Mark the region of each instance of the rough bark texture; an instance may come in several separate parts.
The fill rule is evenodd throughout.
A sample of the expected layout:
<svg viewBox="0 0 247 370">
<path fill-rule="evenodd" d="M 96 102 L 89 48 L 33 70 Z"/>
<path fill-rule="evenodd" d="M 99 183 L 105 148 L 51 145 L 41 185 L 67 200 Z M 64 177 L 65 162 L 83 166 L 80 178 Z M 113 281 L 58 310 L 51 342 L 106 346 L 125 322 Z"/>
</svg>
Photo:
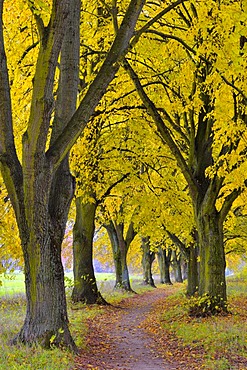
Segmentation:
<svg viewBox="0 0 247 370">
<path fill-rule="evenodd" d="M 75 351 L 75 345 L 69 331 L 64 283 L 64 274 L 61 259 L 61 246 L 65 230 L 68 213 L 73 193 L 73 180 L 69 172 L 68 161 L 66 157 L 56 171 L 46 158 L 45 153 L 46 139 L 50 122 L 52 105 L 53 103 L 52 90 L 55 68 L 51 65 L 55 65 L 60 51 L 63 34 L 60 29 L 67 27 L 68 32 L 66 36 L 72 44 L 73 42 L 69 28 L 74 9 L 74 5 L 69 13 L 67 1 L 58 1 L 52 11 L 50 31 L 46 33 L 45 29 L 39 28 L 41 41 L 34 82 L 33 94 L 28 128 L 23 139 L 23 171 L 24 209 L 26 224 L 25 229 L 21 227 L 22 243 L 25 265 L 25 278 L 27 301 L 27 309 L 24 324 L 14 342 L 32 343 L 37 341 L 47 348 L 53 345 L 60 346 L 68 346 Z M 76 90 L 69 86 L 64 90 L 63 78 L 64 73 L 61 69 L 60 80 L 60 87 L 58 93 L 54 123 L 54 127 L 63 128 L 65 121 L 71 117 L 75 110 Z M 65 64 L 63 54 L 68 51 L 65 45 L 61 58 L 61 65 Z M 71 98 L 65 102 L 64 98 L 69 91 Z M 51 144 L 57 135 L 53 130 Z M 78 58 L 77 60 L 76 74 L 78 75 Z M 56 120 L 59 115 L 59 125 Z M 44 136 L 38 134 L 41 130 Z"/>
<path fill-rule="evenodd" d="M 200 270 L 199 293 L 200 296 L 207 294 L 214 301 L 214 305 L 226 311 L 226 298 L 227 300 L 226 291 L 225 266 L 226 267 L 223 238 L 223 228 L 220 222 L 218 213 L 213 206 L 212 212 L 198 215 L 198 234 L 200 249 Z"/>
<path fill-rule="evenodd" d="M 73 259 L 74 281 L 74 286 L 72 294 L 72 298 L 73 302 L 82 302 L 88 304 L 107 304 L 98 290 L 93 265 L 93 240 L 95 228 L 95 214 L 97 206 L 96 203 L 83 203 L 83 199 L 80 197 L 76 199 L 76 219 L 73 231 Z"/>
</svg>

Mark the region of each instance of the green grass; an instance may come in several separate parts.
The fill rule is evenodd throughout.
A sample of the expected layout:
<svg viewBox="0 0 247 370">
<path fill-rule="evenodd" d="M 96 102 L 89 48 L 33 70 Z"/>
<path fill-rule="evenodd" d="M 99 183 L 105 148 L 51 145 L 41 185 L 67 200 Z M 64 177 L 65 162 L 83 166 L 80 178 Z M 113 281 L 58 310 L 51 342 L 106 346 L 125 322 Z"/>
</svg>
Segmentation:
<svg viewBox="0 0 247 370">
<path fill-rule="evenodd" d="M 195 349 L 203 347 L 206 353 L 203 370 L 244 370 L 240 367 L 234 367 L 232 359 L 239 355 L 247 359 L 247 303 L 246 280 L 230 279 L 228 283 L 229 301 L 233 315 L 192 319 L 187 316 L 187 301 L 184 294 L 184 288 L 173 290 L 176 292 L 166 299 L 166 304 L 162 313 L 161 324 L 163 328 L 179 338 L 182 344 Z M 73 355 L 65 351 L 58 350 L 46 351 L 39 347 L 9 346 L 9 342 L 18 332 L 23 322 L 25 315 L 24 282 L 23 274 L 16 275 L 14 280 L 0 278 L 3 283 L 0 289 L 0 370 L 7 370 L 15 369 L 66 370 L 73 369 Z M 84 305 L 75 307 L 70 303 L 68 287 L 68 308 L 71 332 L 79 348 L 86 348 L 85 338 L 87 334 L 87 319 L 96 317 L 104 308 L 96 306 L 88 307 Z M 109 303 L 116 304 L 123 298 L 131 296 L 131 294 L 112 290 L 114 283 L 113 274 L 97 274 L 98 286 L 103 296 Z M 140 294 L 151 288 L 140 285 L 140 279 L 132 276 L 131 280 L 133 289 Z M 73 276 L 67 275 L 68 283 Z"/>
<path fill-rule="evenodd" d="M 200 353 L 200 348 L 204 348 L 205 358 L 203 369 L 208 370 L 243 370 L 247 368 L 246 365 L 239 365 L 238 360 L 241 357 L 245 364 L 247 363 L 247 316 L 246 312 L 247 306 L 247 293 L 246 286 L 247 282 L 238 280 L 231 279 L 228 283 L 229 307 L 230 314 L 215 316 L 204 318 L 190 318 L 187 313 L 188 311 L 188 302 L 182 291 L 167 298 L 167 303 L 161 318 L 161 324 L 164 329 L 178 338 L 182 346 L 194 349 Z"/>
<path fill-rule="evenodd" d="M 25 292 L 24 278 L 24 274 L 21 272 L 15 272 L 17 273 L 13 273 L 10 275 L 5 275 L 1 274 L 0 277 L 0 297 L 10 297 L 17 294 L 24 294 Z"/>
<path fill-rule="evenodd" d="M 18 273 L 11 279 L 1 276 L 2 285 L 0 287 L 0 370 L 13 370 L 11 369 L 25 370 L 33 369 L 40 370 L 68 370 L 73 369 L 74 358 L 72 354 L 68 352 L 55 349 L 51 351 L 44 350 L 38 346 L 29 347 L 21 346 L 10 346 L 10 342 L 19 331 L 23 323 L 25 315 L 24 277 L 22 273 Z M 68 311 L 70 322 L 70 329 L 73 337 L 78 347 L 84 349 L 86 346 L 85 338 L 87 334 L 87 319 L 96 317 L 103 309 L 102 307 L 81 305 L 76 307 L 71 305 L 69 295 L 70 292 L 68 288 Z M 126 293 L 117 291 L 113 291 L 114 279 L 114 274 L 97 274 L 97 280 L 99 288 L 105 298 L 109 303 L 116 304 L 123 298 L 131 296 L 131 293 Z M 149 289 L 140 285 L 140 280 L 135 277 L 131 279 L 134 288 L 139 293 Z M 72 275 L 68 273 L 67 278 L 71 279 Z"/>
<path fill-rule="evenodd" d="M 16 272 L 9 275 L 6 275 L 0 274 L 0 298 L 7 297 L 12 297 L 19 294 L 25 294 L 25 291 L 24 276 L 23 272 Z M 109 285 L 109 286 L 113 284 L 114 277 L 114 273 L 96 273 L 96 277 L 99 288 L 102 285 Z M 68 280 L 66 281 L 73 281 L 73 274 L 74 273 L 70 272 L 65 274 L 65 275 Z"/>
</svg>

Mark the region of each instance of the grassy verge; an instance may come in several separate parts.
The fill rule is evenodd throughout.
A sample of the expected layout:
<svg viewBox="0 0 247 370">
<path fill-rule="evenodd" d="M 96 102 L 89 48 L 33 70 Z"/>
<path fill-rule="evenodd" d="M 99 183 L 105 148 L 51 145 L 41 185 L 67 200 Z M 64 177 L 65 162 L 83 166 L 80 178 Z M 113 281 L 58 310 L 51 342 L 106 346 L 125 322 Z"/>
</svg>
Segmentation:
<svg viewBox="0 0 247 370">
<path fill-rule="evenodd" d="M 157 327 L 162 336 L 165 332 L 166 337 L 162 342 L 166 352 L 164 357 L 171 356 L 171 362 L 183 358 L 185 363 L 191 361 L 190 369 L 219 370 L 242 370 L 247 369 L 247 300 L 246 279 L 232 279 L 228 281 L 229 307 L 231 314 L 224 316 L 191 319 L 188 315 L 188 302 L 184 294 L 185 289 L 183 285 L 176 285 L 165 289 L 169 296 L 163 300 L 158 310 L 153 313 L 154 317 L 149 320 L 150 328 L 157 317 L 159 322 Z M 20 282 L 19 278 L 5 282 L 5 295 L 0 298 L 0 370 L 18 369 L 23 370 L 35 369 L 42 370 L 68 370 L 73 369 L 74 358 L 71 354 L 59 350 L 45 351 L 38 347 L 29 348 L 21 346 L 10 347 L 9 342 L 19 330 L 23 322 L 25 314 L 25 306 L 24 293 L 17 295 L 15 289 Z M 86 348 L 87 320 L 95 317 L 104 311 L 104 307 L 92 306 L 88 307 L 84 305 L 78 306 L 72 306 L 68 298 L 70 326 L 73 337 L 80 348 Z M 101 274 L 98 278 L 98 285 L 103 295 L 109 303 L 116 304 L 122 299 L 130 296 L 128 293 L 112 291 L 113 283 L 112 276 Z M 132 286 L 139 294 L 151 288 L 141 286 L 139 281 L 132 278 Z M 6 287 L 9 283 L 10 288 L 11 293 L 6 294 Z M 194 366 L 191 357 L 195 358 Z M 171 345 L 170 350 L 167 346 Z"/>
<path fill-rule="evenodd" d="M 35 369 L 40 370 L 68 370 L 73 369 L 74 358 L 72 354 L 68 352 L 55 349 L 51 351 L 46 351 L 39 347 L 10 346 L 10 341 L 18 332 L 23 322 L 25 315 L 25 302 L 23 276 L 21 273 L 15 276 L 15 279 L 1 279 L 3 283 L 0 289 L 1 294 L 0 297 L 0 370 L 10 370 L 14 369 L 23 370 Z M 79 348 L 86 348 L 85 338 L 87 334 L 87 320 L 100 314 L 105 308 L 92 305 L 94 306 L 87 307 L 86 305 L 74 306 L 70 303 L 69 297 L 70 293 L 68 287 L 68 310 L 72 335 L 76 342 Z M 97 278 L 100 290 L 108 302 L 112 304 L 116 304 L 122 299 L 130 295 L 128 293 L 118 292 L 111 290 L 114 284 L 113 275 L 99 274 Z M 140 285 L 140 281 L 133 279 L 132 283 L 135 290 L 140 293 L 147 289 Z M 72 278 L 69 274 L 68 279 Z"/>
<path fill-rule="evenodd" d="M 176 293 L 168 297 L 163 308 L 160 320 L 162 329 L 172 337 L 177 339 L 179 347 L 186 352 L 193 353 L 193 356 L 200 358 L 200 367 L 191 367 L 191 369 L 197 368 L 208 370 L 242 370 L 247 369 L 247 299 L 246 280 L 231 280 L 228 282 L 229 304 L 229 315 L 201 318 L 190 318 L 187 313 L 188 311 L 188 301 L 185 296 L 183 288 L 179 289 Z"/>
</svg>

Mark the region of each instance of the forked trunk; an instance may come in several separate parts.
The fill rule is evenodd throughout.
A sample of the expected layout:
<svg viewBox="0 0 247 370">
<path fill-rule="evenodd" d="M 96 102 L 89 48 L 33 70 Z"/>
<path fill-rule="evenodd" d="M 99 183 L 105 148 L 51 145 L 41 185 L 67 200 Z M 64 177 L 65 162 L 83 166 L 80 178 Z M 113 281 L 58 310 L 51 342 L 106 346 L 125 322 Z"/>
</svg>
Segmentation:
<svg viewBox="0 0 247 370">
<path fill-rule="evenodd" d="M 171 257 L 172 251 L 170 248 L 167 250 L 160 247 L 159 248 L 158 257 L 159 267 L 160 269 L 161 283 L 169 285 L 172 285 L 170 274 Z"/>
<path fill-rule="evenodd" d="M 152 274 L 152 264 L 155 258 L 155 253 L 151 251 L 150 250 L 150 243 L 149 238 L 143 237 L 142 240 L 142 258 L 143 276 L 143 280 L 144 284 L 149 285 L 153 287 L 155 287 L 154 280 Z"/>
<path fill-rule="evenodd" d="M 115 283 L 114 288 L 121 288 L 122 284 L 122 272 L 121 253 L 117 235 L 113 222 L 110 220 L 109 224 L 104 225 L 106 229 L 111 243 L 113 258 L 115 270 Z"/>
<path fill-rule="evenodd" d="M 22 244 L 25 262 L 25 280 L 27 300 L 27 306 L 26 317 L 22 328 L 14 340 L 15 343 L 19 342 L 26 343 L 38 343 L 47 348 L 54 346 L 64 346 L 75 350 L 76 346 L 69 332 L 65 291 L 64 284 L 64 273 L 61 258 L 61 247 L 66 225 L 67 216 L 73 192 L 73 180 L 69 173 L 65 176 L 64 171 L 67 167 L 67 160 L 65 159 L 52 179 L 50 179 L 49 171 L 40 171 L 45 174 L 39 184 L 43 182 L 47 185 L 41 187 L 39 192 L 35 191 L 35 198 L 34 205 L 28 208 L 29 218 L 23 229 L 24 222 L 20 222 Z M 50 186 L 51 182 L 53 191 L 49 192 Z M 32 197 L 30 192 L 30 197 L 27 201 Z M 39 179 L 43 176 L 40 174 Z"/>
</svg>

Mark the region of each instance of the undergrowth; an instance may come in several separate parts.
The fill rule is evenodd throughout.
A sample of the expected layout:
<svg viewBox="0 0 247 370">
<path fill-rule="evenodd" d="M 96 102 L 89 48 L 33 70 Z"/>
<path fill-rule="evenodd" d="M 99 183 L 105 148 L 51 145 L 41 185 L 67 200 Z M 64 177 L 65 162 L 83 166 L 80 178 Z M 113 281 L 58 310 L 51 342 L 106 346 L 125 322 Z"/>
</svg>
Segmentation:
<svg viewBox="0 0 247 370">
<path fill-rule="evenodd" d="M 179 345 L 185 348 L 190 348 L 196 352 L 204 354 L 202 369 L 209 370 L 243 370 L 247 369 L 247 300 L 246 281 L 240 283 L 233 280 L 229 282 L 229 299 L 228 314 L 221 314 L 204 317 L 189 317 L 190 306 L 183 290 L 167 298 L 161 318 L 161 324 L 163 329 L 178 339 Z M 245 285 L 245 291 L 242 289 Z"/>
</svg>

